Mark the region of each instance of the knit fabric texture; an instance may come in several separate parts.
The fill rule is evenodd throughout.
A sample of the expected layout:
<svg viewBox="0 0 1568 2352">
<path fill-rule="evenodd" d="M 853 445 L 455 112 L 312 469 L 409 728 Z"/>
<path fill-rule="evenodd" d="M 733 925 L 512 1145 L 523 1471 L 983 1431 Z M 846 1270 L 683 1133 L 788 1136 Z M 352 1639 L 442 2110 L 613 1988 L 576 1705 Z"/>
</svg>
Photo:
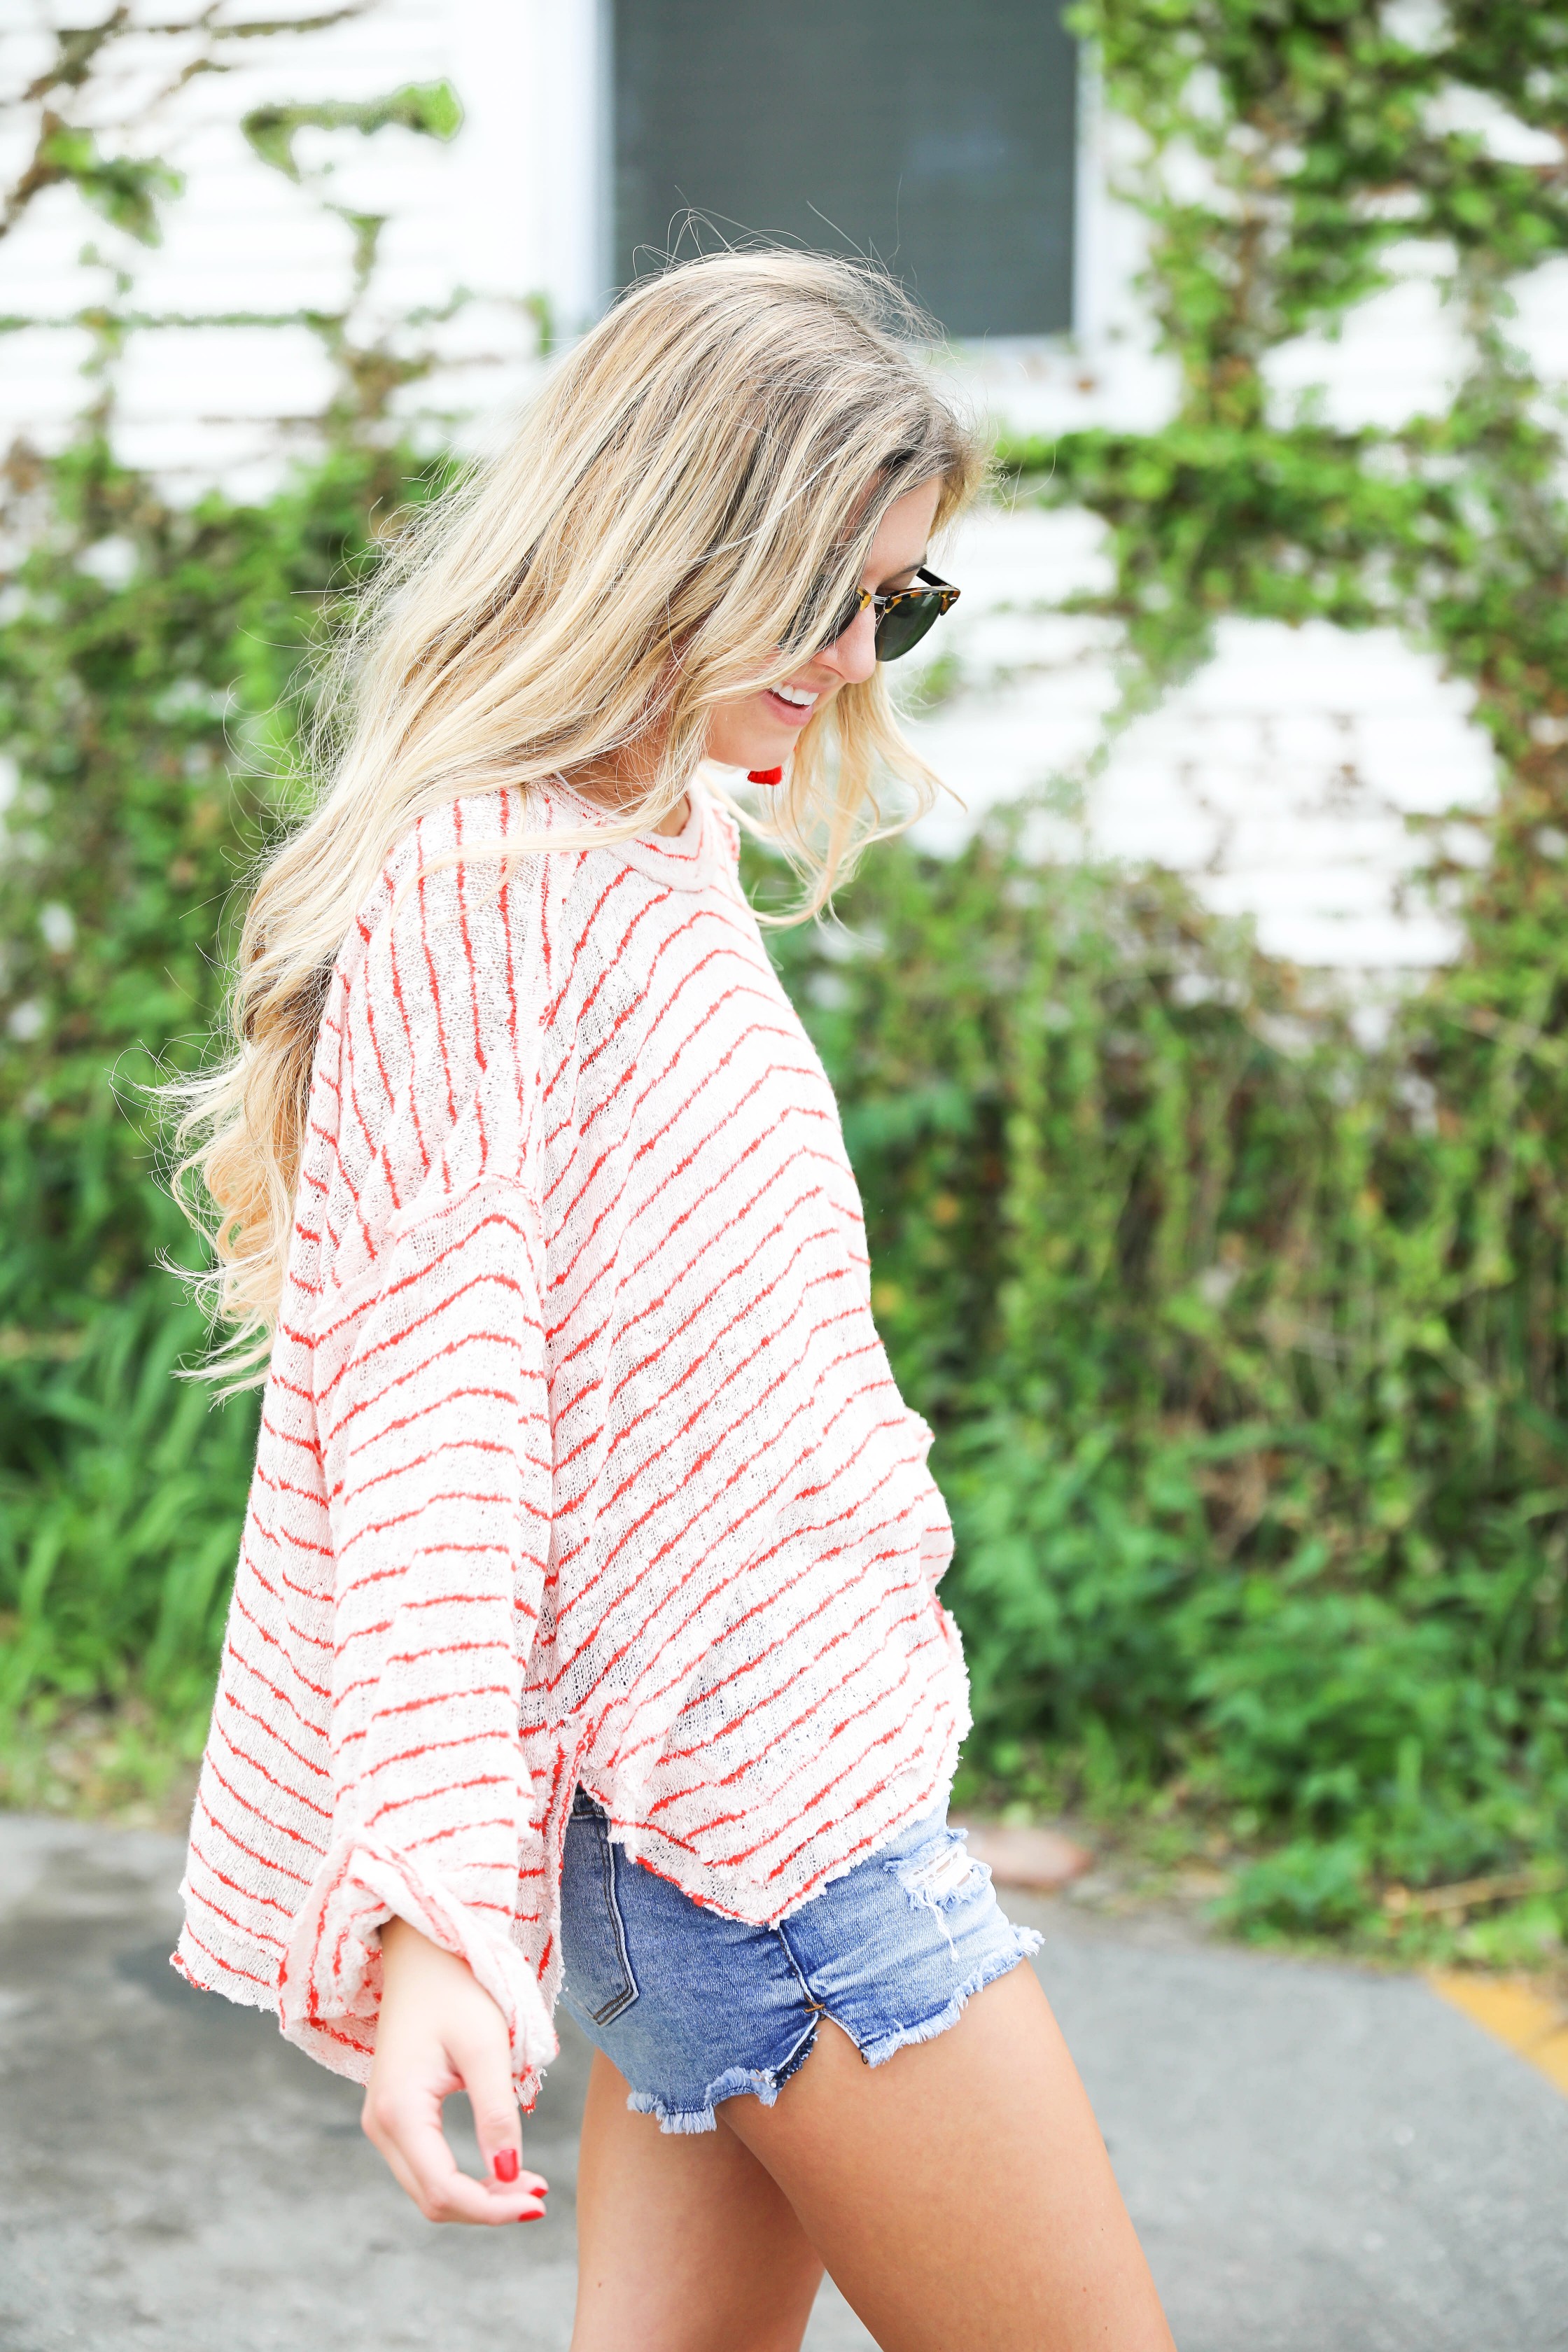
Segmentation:
<svg viewBox="0 0 1568 2352">
<path fill-rule="evenodd" d="M 936 1597 L 952 1531 L 925 1464 L 931 1433 L 900 1400 L 871 1316 L 863 1214 L 826 1076 L 775 977 L 737 877 L 738 834 L 731 815 L 697 786 L 680 835 L 550 847 L 604 821 L 564 790 L 477 794 L 422 821 L 393 857 L 334 969 L 315 1060 L 291 1247 L 216 1700 L 193 1822 L 177 1965 L 195 1982 L 278 2011 L 285 2033 L 340 2073 L 368 2074 L 380 1992 L 379 1925 L 395 1914 L 465 1959 L 506 2014 L 524 2104 L 553 2052 L 561 1852 L 574 1784 L 594 1795 L 624 1850 L 718 1911 L 761 1925 L 778 1920 L 942 1798 L 969 1717 L 959 1636 Z"/>
</svg>

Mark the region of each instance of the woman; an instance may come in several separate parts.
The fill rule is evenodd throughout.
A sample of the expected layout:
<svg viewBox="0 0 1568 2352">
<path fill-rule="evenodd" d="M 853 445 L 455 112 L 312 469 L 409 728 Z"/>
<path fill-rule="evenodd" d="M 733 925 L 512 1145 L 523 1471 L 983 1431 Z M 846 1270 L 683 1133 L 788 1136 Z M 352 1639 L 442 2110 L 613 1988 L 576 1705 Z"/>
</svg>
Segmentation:
<svg viewBox="0 0 1568 2352">
<path fill-rule="evenodd" d="M 216 1218 L 222 1307 L 269 1363 L 255 1483 L 193 1832 L 179 1965 L 194 1981 L 276 2011 L 289 2037 L 366 2085 L 365 2129 L 426 2217 L 496 2224 L 538 2217 L 546 2184 L 522 2168 L 518 2104 L 531 2105 L 559 1993 L 596 2045 L 580 2164 L 578 2352 L 763 2352 L 798 2345 L 825 2263 L 884 2347 L 1154 2347 L 1171 2340 L 1081 2089 L 1015 1930 L 944 1813 L 967 1705 L 958 1634 L 934 1595 L 951 1545 L 921 1423 L 900 1404 L 870 1318 L 863 1222 L 825 1076 L 773 977 L 734 871 L 739 835 L 714 771 L 752 774 L 819 909 L 870 827 L 874 768 L 931 784 L 896 731 L 879 669 L 952 603 L 925 558 L 978 478 L 976 452 L 891 330 L 911 325 L 885 284 L 843 265 L 777 253 L 686 265 L 637 289 L 575 349 L 503 456 L 429 521 L 356 632 L 341 746 L 320 809 L 262 875 L 242 943 L 235 1055 L 192 1109 Z M 489 2178 L 462 2174 L 440 2133 L 440 2100 L 468 2092 Z"/>
</svg>

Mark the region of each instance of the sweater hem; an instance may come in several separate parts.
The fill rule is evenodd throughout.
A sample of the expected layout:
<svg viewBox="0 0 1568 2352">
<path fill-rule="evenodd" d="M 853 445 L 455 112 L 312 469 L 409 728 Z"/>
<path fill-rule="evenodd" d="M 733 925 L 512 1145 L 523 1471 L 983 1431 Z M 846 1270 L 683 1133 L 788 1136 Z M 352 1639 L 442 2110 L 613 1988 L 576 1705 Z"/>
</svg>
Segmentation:
<svg viewBox="0 0 1568 2352">
<path fill-rule="evenodd" d="M 963 1740 L 970 1727 L 967 1708 L 961 1700 L 953 1721 L 935 1751 L 934 1764 L 918 1756 L 905 1769 L 911 1777 L 919 1770 L 918 1791 L 902 1800 L 868 1832 L 858 1827 L 882 1790 L 871 1790 L 813 1842 L 823 1859 L 804 1883 L 781 1900 L 769 1898 L 765 1883 L 718 1867 L 653 1825 L 630 1820 L 617 1811 L 614 1790 L 605 1793 L 584 1776 L 581 1783 L 607 1817 L 609 1838 L 635 1863 L 666 1880 L 700 1906 L 748 1926 L 774 1928 L 798 1913 L 836 1882 L 875 1855 L 924 1815 L 937 1810 L 951 1789 Z"/>
</svg>

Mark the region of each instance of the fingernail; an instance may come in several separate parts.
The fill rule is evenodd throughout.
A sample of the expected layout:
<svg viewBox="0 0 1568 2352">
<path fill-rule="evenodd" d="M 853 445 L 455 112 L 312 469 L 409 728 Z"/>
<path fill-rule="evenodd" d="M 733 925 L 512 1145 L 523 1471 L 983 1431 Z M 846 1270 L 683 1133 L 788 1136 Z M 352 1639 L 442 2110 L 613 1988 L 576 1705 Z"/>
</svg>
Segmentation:
<svg viewBox="0 0 1568 2352">
<path fill-rule="evenodd" d="M 517 2179 L 520 2168 L 520 2158 L 517 2149 L 507 2147 L 498 2152 L 491 2162 L 495 2176 L 500 2181 L 510 2184 Z"/>
<path fill-rule="evenodd" d="M 518 2218 L 520 2222 L 527 2222 L 535 2221 L 544 2218 L 542 2209 L 538 2210 L 523 2212 Z"/>
</svg>

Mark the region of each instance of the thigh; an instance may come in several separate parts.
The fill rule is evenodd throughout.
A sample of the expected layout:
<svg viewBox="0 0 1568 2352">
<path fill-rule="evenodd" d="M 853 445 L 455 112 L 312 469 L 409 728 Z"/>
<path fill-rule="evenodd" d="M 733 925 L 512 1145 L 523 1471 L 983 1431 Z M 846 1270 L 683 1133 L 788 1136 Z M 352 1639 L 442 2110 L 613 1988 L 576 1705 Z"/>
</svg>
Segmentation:
<svg viewBox="0 0 1568 2352">
<path fill-rule="evenodd" d="M 602 2053 L 595 2053 L 577 2178 L 579 2291 L 572 2352 L 798 2352 L 823 2267 L 780 2188 L 721 2119 L 718 2129 L 687 2134 L 662 2134 L 653 2116 L 627 2112 L 626 2081 Z"/>
<path fill-rule="evenodd" d="M 1021 1964 L 974 1996 L 954 2026 L 869 2068 L 838 2029 L 825 2022 L 814 2052 L 769 2111 L 746 2096 L 727 2102 L 721 2113 L 779 2185 L 845 2294 L 885 2351 L 889 2352 L 1174 2352 L 1169 2330 L 1076 2070 L 1033 1970 Z"/>
</svg>

